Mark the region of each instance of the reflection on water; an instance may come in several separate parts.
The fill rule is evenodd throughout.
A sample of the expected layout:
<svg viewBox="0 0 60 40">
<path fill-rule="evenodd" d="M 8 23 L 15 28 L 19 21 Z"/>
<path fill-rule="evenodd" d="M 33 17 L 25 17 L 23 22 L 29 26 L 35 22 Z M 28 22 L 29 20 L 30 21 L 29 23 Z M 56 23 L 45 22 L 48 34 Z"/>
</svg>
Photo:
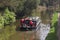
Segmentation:
<svg viewBox="0 0 60 40">
<path fill-rule="evenodd" d="M 50 29 L 50 26 L 46 26 L 50 24 L 45 25 L 45 28 L 43 24 L 39 25 L 39 28 L 38 31 L 26 31 L 25 29 L 24 31 L 20 31 L 20 28 L 18 26 L 19 30 L 16 31 L 16 33 L 9 37 L 9 40 L 41 40 L 47 37 L 46 37 Z M 44 36 L 45 35 L 45 37 L 42 38 L 42 36 Z M 39 34 L 37 34 L 38 32 Z M 42 31 L 41 31 L 42 28 Z M 45 30 L 47 30 L 45 31 Z M 40 32 L 40 33 L 39 32 Z M 47 33 L 46 32 L 47 32 Z M 41 34 L 42 34 L 42 35 Z M 46 35 L 45 35 L 46 34 Z"/>
<path fill-rule="evenodd" d="M 9 38 L 11 39 L 9 40 L 28 40 L 33 39 L 34 33 L 33 31 L 19 31 L 17 32 Z M 32 37 L 32 38 L 31 39 L 31 37 Z"/>
<path fill-rule="evenodd" d="M 10 35 L 11 35 L 16 32 L 15 31 L 16 26 L 14 25 L 6 25 L 8 26 L 4 26 L 6 27 L 0 30 L 1 31 L 0 34 L 0 40 L 8 40 Z"/>
</svg>

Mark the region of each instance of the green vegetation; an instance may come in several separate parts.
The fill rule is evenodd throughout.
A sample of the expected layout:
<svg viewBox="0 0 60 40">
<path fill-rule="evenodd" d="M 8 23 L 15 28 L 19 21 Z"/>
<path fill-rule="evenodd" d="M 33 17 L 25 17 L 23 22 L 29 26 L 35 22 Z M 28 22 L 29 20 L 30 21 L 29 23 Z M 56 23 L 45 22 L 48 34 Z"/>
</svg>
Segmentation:
<svg viewBox="0 0 60 40">
<path fill-rule="evenodd" d="M 8 9 L 9 8 L 5 9 L 4 16 L 4 22 L 5 24 L 9 24 L 15 22 L 15 13 L 9 11 Z"/>
<path fill-rule="evenodd" d="M 14 25 L 8 25 L 6 24 L 11 24 L 15 22 L 15 13 L 14 12 L 10 12 L 8 9 L 7 7 L 3 13 L 3 16 L 1 12 L 0 14 L 0 40 L 9 40 L 9 36 L 11 36 L 14 32 L 15 34 L 15 31 L 16 25 L 12 24 Z M 5 25 L 7 26 L 4 26 Z"/>
<path fill-rule="evenodd" d="M 4 27 L 4 25 L 14 23 L 15 21 L 15 13 L 9 11 L 8 8 L 6 8 L 4 13 L 2 14 L 4 15 L 0 14 L 0 29 Z"/>
<path fill-rule="evenodd" d="M 24 16 L 28 16 L 26 15 L 30 16 L 32 14 L 32 10 L 35 9 L 36 9 L 37 5 L 38 5 L 40 0 L 1 0 L 0 3 L 1 1 L 0 5 L 0 9 L 3 8 L 1 9 L 8 7 L 9 10 L 15 12 L 15 14 L 18 16 L 15 18 L 20 18 Z"/>
<path fill-rule="evenodd" d="M 0 15 L 0 29 L 4 27 L 4 20 L 3 16 Z"/>
<path fill-rule="evenodd" d="M 56 33 L 57 28 L 56 30 L 57 24 L 58 18 L 57 20 L 58 16 L 58 14 L 59 13 L 55 12 L 52 18 L 52 23 L 51 27 L 52 25 L 50 32 L 47 37 L 46 40 L 57 40 L 57 33 L 56 35 L 57 31 Z"/>
</svg>

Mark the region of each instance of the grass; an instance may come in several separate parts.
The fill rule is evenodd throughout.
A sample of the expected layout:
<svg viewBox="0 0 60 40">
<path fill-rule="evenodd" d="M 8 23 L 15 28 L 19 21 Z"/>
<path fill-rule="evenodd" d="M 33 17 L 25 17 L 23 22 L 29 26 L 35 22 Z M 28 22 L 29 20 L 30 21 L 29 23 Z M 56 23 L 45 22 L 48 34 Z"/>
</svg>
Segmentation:
<svg viewBox="0 0 60 40">
<path fill-rule="evenodd" d="M 51 26 L 52 26 L 48 35 L 46 39 L 47 40 L 57 40 L 57 37 L 56 32 L 57 28 L 55 27 L 57 27 L 57 23 L 58 19 L 57 20 L 58 16 L 57 12 L 55 12 L 53 17 L 52 18 L 52 22 L 51 20 L 52 24 Z"/>
</svg>

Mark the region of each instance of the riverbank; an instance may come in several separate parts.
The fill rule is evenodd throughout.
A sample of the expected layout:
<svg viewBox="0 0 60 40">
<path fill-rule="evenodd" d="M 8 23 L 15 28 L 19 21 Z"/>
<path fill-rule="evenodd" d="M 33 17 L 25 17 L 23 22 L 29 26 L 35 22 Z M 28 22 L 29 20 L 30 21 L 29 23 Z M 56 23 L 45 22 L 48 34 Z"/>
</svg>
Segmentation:
<svg viewBox="0 0 60 40">
<path fill-rule="evenodd" d="M 57 29 L 58 21 L 57 23 L 58 19 L 58 14 L 59 13 L 55 12 L 53 17 L 52 18 L 51 24 L 52 23 L 50 31 L 46 39 L 47 40 L 58 40 L 57 37 Z"/>
</svg>

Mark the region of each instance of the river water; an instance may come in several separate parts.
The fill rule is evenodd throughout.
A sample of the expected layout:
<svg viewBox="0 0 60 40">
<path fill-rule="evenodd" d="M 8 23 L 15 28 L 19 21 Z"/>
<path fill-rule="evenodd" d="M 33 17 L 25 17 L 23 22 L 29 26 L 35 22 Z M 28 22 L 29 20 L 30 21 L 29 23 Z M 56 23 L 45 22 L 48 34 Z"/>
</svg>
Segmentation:
<svg viewBox="0 0 60 40">
<path fill-rule="evenodd" d="M 40 40 L 45 40 L 50 30 L 50 25 L 48 24 L 42 24 L 41 22 L 40 27 L 36 32 L 36 38 Z"/>
<path fill-rule="evenodd" d="M 25 31 L 27 30 L 23 31 L 18 30 L 20 31 L 16 31 L 16 33 L 9 37 L 11 38 L 8 39 L 13 40 L 45 40 L 45 39 L 47 36 L 50 30 L 50 26 L 51 25 L 47 24 L 40 23 L 38 26 L 37 30 L 29 31 Z"/>
</svg>

